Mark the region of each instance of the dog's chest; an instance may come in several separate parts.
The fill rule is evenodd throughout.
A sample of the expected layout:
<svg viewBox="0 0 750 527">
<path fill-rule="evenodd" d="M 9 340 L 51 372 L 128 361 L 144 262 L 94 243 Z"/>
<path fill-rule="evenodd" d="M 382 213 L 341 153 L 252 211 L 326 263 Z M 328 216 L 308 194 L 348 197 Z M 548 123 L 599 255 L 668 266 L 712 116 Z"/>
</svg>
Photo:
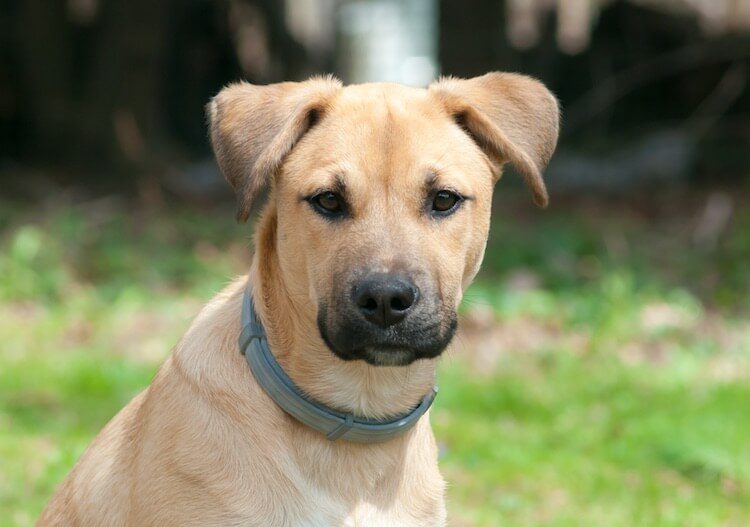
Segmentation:
<svg viewBox="0 0 750 527">
<path fill-rule="evenodd" d="M 391 527 L 395 526 L 410 527 L 439 527 L 445 525 L 445 511 L 442 504 L 438 504 L 430 514 L 425 511 L 419 517 L 415 517 L 406 503 L 385 509 L 364 501 L 357 504 L 353 507 L 329 499 L 331 498 L 322 498 L 310 501 L 306 510 L 313 513 L 299 523 L 300 527 L 329 527 L 333 526 L 348 527 Z"/>
<path fill-rule="evenodd" d="M 424 527 L 428 526 L 432 527 L 445 525 L 445 515 L 443 510 L 439 507 L 430 514 L 425 515 L 419 518 L 415 517 L 403 508 L 399 508 L 387 510 L 382 510 L 370 503 L 361 503 L 348 515 L 344 519 L 341 525 L 347 527 L 389 527 L 397 525 L 402 526 Z"/>
<path fill-rule="evenodd" d="M 319 483 L 298 478 L 296 492 L 285 497 L 283 504 L 277 501 L 276 506 L 285 510 L 283 516 L 289 520 L 289 527 L 389 527 L 397 526 L 410 527 L 440 527 L 445 525 L 446 519 L 442 479 L 437 471 L 434 476 L 426 479 L 418 486 L 402 480 L 397 486 L 398 492 L 394 495 L 379 486 L 355 497 L 357 492 L 349 493 L 342 489 L 325 489 Z M 424 469 L 426 473 L 431 472 L 428 467 Z"/>
</svg>

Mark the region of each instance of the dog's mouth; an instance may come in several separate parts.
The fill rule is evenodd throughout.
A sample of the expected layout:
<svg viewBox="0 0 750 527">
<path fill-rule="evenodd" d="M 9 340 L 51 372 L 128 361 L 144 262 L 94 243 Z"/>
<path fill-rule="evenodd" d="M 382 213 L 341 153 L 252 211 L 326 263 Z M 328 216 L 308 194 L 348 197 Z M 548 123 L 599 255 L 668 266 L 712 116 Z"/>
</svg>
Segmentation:
<svg viewBox="0 0 750 527">
<path fill-rule="evenodd" d="M 320 335 L 324 341 L 334 354 L 343 360 L 362 360 L 373 366 L 405 366 L 421 359 L 431 359 L 440 355 L 451 342 L 457 327 L 457 316 L 454 310 L 442 310 L 438 313 L 417 315 L 387 328 L 380 328 L 344 313 L 329 313 L 325 306 L 320 306 L 317 319 Z"/>
</svg>

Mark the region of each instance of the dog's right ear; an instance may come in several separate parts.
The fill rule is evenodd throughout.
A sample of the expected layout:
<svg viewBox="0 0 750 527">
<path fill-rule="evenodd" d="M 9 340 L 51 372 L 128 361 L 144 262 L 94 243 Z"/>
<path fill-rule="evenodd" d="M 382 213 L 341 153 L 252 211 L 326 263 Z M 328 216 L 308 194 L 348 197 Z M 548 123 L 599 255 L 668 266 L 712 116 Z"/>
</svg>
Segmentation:
<svg viewBox="0 0 750 527">
<path fill-rule="evenodd" d="M 263 86 L 258 86 L 243 82 L 230 85 L 221 90 L 207 106 L 211 142 L 220 170 L 235 191 L 238 203 L 237 220 L 243 222 L 247 220 L 254 200 L 280 167 L 285 157 L 299 140 L 320 118 L 326 111 L 330 101 L 342 87 L 339 81 L 331 77 L 314 78 L 304 82 L 288 82 Z"/>
</svg>

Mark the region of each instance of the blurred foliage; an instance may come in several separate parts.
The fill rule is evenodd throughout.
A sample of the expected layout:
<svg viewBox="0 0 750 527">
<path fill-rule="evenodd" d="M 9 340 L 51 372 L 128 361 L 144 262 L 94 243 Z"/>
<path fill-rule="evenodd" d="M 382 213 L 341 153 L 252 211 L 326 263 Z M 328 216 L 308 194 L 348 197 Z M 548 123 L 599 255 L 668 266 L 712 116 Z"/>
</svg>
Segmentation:
<svg viewBox="0 0 750 527">
<path fill-rule="evenodd" d="M 465 296 L 461 334 L 440 368 L 440 394 L 432 416 L 441 450 L 441 467 L 449 483 L 449 507 L 453 526 L 529 525 L 686 526 L 747 525 L 750 518 L 750 422 L 746 419 L 750 390 L 750 282 L 745 265 L 750 259 L 750 213 L 739 206 L 731 224 L 711 248 L 694 244 L 693 233 L 705 197 L 671 195 L 635 198 L 629 205 L 580 201 L 566 205 L 567 214 L 533 211 L 514 195 L 499 197 L 482 274 Z M 113 199 L 76 204 L 61 196 L 52 207 L 0 203 L 0 518 L 0 525 L 29 525 L 90 440 L 127 401 L 147 385 L 162 360 L 209 297 L 250 264 L 250 227 L 234 225 L 230 209 L 135 208 Z"/>
<path fill-rule="evenodd" d="M 259 84 L 302 79 L 325 72 L 352 79 L 351 66 L 367 60 L 384 63 L 418 57 L 393 57 L 394 42 L 424 39 L 437 44 L 437 56 L 430 58 L 444 75 L 475 76 L 494 70 L 518 71 L 538 77 L 559 97 L 564 112 L 561 148 L 587 156 L 600 151 L 610 154 L 655 132 L 677 129 L 688 142 L 685 169 L 675 179 L 743 181 L 749 173 L 746 152 L 750 139 L 750 93 L 747 89 L 750 42 L 745 2 L 709 0 L 558 2 L 530 0 L 475 0 L 469 10 L 462 1 L 434 0 L 435 34 L 422 35 L 418 21 L 406 21 L 400 34 L 392 27 L 377 33 L 389 45 L 372 45 L 370 58 L 345 35 L 363 30 L 342 13 L 348 4 L 374 8 L 397 4 L 394 0 L 345 1 L 205 0 L 148 0 L 73 1 L 48 4 L 40 0 L 0 3 L 0 181 L 21 195 L 33 195 L 53 183 L 127 192 L 147 185 L 201 201 L 209 198 L 203 185 L 207 176 L 200 163 L 209 157 L 203 105 L 227 83 L 241 79 Z M 563 45 L 568 28 L 580 32 L 573 47 Z M 16 165 L 37 170 L 36 178 L 18 177 Z M 534 35 L 522 45 L 519 30 Z"/>
</svg>

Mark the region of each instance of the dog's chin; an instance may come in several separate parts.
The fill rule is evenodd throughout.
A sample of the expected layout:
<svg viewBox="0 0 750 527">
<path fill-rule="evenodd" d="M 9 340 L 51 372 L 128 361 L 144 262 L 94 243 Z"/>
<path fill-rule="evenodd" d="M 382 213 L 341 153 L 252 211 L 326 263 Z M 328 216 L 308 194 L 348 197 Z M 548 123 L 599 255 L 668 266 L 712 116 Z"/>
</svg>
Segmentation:
<svg viewBox="0 0 750 527">
<path fill-rule="evenodd" d="M 384 350 L 380 349 L 365 347 L 357 354 L 367 363 L 374 366 L 406 366 L 421 358 L 411 350 L 405 349 L 388 349 Z"/>
<path fill-rule="evenodd" d="M 407 366 L 418 360 L 425 360 L 435 358 L 441 354 L 442 350 L 432 353 L 425 353 L 420 350 L 415 350 L 407 348 L 381 348 L 366 346 L 354 349 L 348 349 L 344 350 L 333 346 L 327 342 L 329 348 L 335 356 L 343 360 L 348 361 L 360 360 L 372 366 L 389 367 L 398 367 Z"/>
<path fill-rule="evenodd" d="M 384 335 L 372 335 L 354 328 L 344 328 L 337 331 L 330 331 L 325 322 L 320 318 L 318 326 L 323 340 L 332 353 L 342 360 L 348 361 L 361 360 L 372 366 L 407 366 L 419 360 L 433 359 L 441 355 L 451 341 L 456 329 L 456 318 L 447 316 L 443 331 L 437 330 L 434 325 L 429 329 L 405 331 L 407 338 L 400 338 L 392 333 Z"/>
</svg>

